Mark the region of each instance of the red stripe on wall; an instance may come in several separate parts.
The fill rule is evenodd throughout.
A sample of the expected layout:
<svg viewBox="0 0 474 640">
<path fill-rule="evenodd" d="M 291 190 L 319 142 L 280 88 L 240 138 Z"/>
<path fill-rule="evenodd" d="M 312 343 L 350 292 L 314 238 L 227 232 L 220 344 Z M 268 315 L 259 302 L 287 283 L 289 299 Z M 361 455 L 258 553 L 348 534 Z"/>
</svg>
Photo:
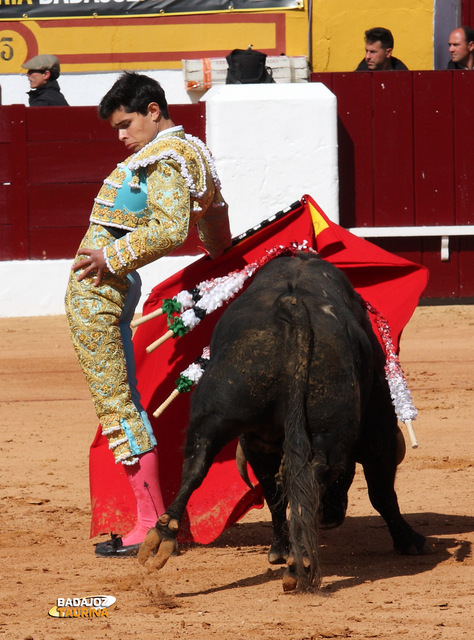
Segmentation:
<svg viewBox="0 0 474 640">
<path fill-rule="evenodd" d="M 86 28 L 96 28 L 100 26 L 123 26 L 126 19 L 126 26 L 156 26 L 160 24 L 181 26 L 188 25 L 202 25 L 204 19 L 199 16 L 165 17 L 157 16 L 153 18 L 64 19 L 39 21 L 35 24 L 42 29 L 51 29 L 77 27 Z M 247 15 L 206 15 L 206 24 L 273 24 L 275 28 L 275 47 L 260 49 L 268 55 L 278 55 L 286 53 L 286 28 L 285 15 L 281 13 L 266 13 Z M 228 54 L 228 50 L 213 49 L 215 50 L 194 50 L 164 53 L 120 54 L 120 61 L 163 60 L 176 60 L 209 57 L 222 57 Z M 114 60 L 101 54 L 61 54 L 61 62 L 73 63 L 86 61 L 90 62 L 95 61 L 88 56 L 101 56 L 102 60 L 109 62 Z M 139 57 L 135 58 L 134 55 L 148 56 L 144 58 Z"/>
</svg>

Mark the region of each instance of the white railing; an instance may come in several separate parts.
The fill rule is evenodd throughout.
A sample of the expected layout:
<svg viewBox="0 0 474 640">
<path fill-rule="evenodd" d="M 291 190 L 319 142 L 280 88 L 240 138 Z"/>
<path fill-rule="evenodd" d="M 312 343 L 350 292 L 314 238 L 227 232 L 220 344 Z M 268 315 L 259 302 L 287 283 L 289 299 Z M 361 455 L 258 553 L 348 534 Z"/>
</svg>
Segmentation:
<svg viewBox="0 0 474 640">
<path fill-rule="evenodd" d="M 474 235 L 474 225 L 439 225 L 437 226 L 411 226 L 389 227 L 356 227 L 347 229 L 353 234 L 364 238 L 381 238 L 404 237 L 441 237 L 441 261 L 449 261 L 449 237 Z"/>
</svg>

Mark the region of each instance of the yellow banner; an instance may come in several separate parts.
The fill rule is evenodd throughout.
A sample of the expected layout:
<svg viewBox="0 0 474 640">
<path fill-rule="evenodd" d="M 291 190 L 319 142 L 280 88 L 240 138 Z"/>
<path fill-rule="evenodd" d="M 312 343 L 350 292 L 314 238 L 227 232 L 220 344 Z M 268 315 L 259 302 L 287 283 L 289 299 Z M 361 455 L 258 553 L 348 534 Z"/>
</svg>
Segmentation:
<svg viewBox="0 0 474 640">
<path fill-rule="evenodd" d="M 307 19 L 304 11 L 293 12 L 230 13 L 202 16 L 175 16 L 128 18 L 101 18 L 7 21 L 0 22 L 0 74 L 22 73 L 21 65 L 28 59 L 40 53 L 52 53 L 60 59 L 62 72 L 111 71 L 125 69 L 166 69 L 181 68 L 181 59 L 224 57 L 234 48 L 246 48 L 249 44 L 270 56 L 287 55 L 307 55 Z"/>
</svg>

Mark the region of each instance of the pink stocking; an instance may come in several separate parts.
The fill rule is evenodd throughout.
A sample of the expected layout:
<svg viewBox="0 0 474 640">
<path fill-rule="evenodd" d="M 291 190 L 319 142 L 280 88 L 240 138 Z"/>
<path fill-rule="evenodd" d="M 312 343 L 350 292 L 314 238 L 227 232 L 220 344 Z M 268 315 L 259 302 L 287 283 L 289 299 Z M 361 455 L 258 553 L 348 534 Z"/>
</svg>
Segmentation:
<svg viewBox="0 0 474 640">
<path fill-rule="evenodd" d="M 155 525 L 158 518 L 165 511 L 162 498 L 158 472 L 158 458 L 157 447 L 139 456 L 139 461 L 136 465 L 123 466 L 136 499 L 137 507 L 137 521 L 134 529 L 121 538 L 124 546 L 141 543 L 144 539 L 149 529 Z"/>
</svg>

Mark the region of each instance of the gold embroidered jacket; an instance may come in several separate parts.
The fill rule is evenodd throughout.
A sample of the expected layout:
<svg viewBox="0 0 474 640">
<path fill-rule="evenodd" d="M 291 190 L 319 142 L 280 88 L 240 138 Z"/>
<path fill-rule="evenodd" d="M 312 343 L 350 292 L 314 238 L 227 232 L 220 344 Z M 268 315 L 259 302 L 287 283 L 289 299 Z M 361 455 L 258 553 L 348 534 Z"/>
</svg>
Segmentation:
<svg viewBox="0 0 474 640">
<path fill-rule="evenodd" d="M 161 133 L 150 143 L 118 165 L 104 182 L 95 201 L 90 218 L 93 223 L 122 230 L 126 234 L 103 248 L 104 256 L 108 269 L 113 273 L 122 276 L 171 252 L 183 243 L 191 226 L 197 224 L 201 241 L 212 256 L 231 244 L 228 216 L 228 207 L 220 192 L 220 184 L 210 152 L 200 139 L 185 134 L 183 128 L 174 128 Z"/>
</svg>

